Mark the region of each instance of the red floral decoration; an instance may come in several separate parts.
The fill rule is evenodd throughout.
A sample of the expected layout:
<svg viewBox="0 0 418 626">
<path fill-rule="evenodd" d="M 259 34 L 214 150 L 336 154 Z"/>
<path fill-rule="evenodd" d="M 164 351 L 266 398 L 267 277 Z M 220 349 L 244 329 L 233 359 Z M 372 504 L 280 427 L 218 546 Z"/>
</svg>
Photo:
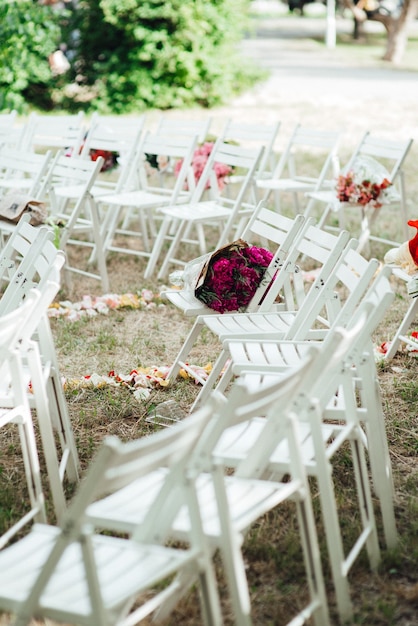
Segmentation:
<svg viewBox="0 0 418 626">
<path fill-rule="evenodd" d="M 197 286 L 195 290 L 195 296 L 210 308 L 220 313 L 231 311 L 244 310 L 250 302 L 264 276 L 266 270 L 273 257 L 272 253 L 265 249 L 249 245 L 242 240 L 238 241 L 228 245 L 213 254 L 204 267 L 197 282 Z"/>
<path fill-rule="evenodd" d="M 385 190 L 389 188 L 392 184 L 386 177 L 379 183 L 366 179 L 360 181 L 354 172 L 350 171 L 345 175 L 339 175 L 336 188 L 338 201 L 364 206 L 369 205 L 375 208 L 380 208 L 383 203 Z"/>
<path fill-rule="evenodd" d="M 119 154 L 116 152 L 109 151 L 98 149 L 91 149 L 90 152 L 90 157 L 92 161 L 96 161 L 100 155 L 104 160 L 103 166 L 102 164 L 101 172 L 109 171 L 113 169 L 117 166 Z"/>
</svg>

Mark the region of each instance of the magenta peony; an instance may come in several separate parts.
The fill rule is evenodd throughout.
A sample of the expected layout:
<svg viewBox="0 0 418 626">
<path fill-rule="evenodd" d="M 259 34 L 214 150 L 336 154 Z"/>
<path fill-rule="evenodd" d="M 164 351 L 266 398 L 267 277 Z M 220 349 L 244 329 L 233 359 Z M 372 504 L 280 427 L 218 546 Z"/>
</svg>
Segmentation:
<svg viewBox="0 0 418 626">
<path fill-rule="evenodd" d="M 220 313 L 235 311 L 244 311 L 254 295 L 273 257 L 272 253 L 265 249 L 249 245 L 241 239 L 215 252 L 205 265 L 198 279 L 198 285 L 195 291 L 195 296 L 209 307 Z"/>
</svg>

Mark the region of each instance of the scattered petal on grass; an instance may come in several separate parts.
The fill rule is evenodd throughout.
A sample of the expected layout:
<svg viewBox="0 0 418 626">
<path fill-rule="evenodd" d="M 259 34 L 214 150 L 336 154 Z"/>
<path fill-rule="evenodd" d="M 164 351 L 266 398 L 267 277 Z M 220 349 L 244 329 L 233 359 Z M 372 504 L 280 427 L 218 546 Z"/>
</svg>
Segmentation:
<svg viewBox="0 0 418 626">
<path fill-rule="evenodd" d="M 143 310 L 150 309 L 154 309 L 158 306 L 165 306 L 160 296 L 147 289 L 143 289 L 136 294 L 128 293 L 119 295 L 115 294 L 106 294 L 102 296 L 94 296 L 84 295 L 81 301 L 73 303 L 69 301 L 54 302 L 50 307 L 48 313 L 49 317 L 64 317 L 69 321 L 76 321 L 84 317 L 92 317 L 98 314 L 108 314 L 110 310 L 122 309 L 126 308 Z"/>
<path fill-rule="evenodd" d="M 134 369 L 128 374 L 116 374 L 113 370 L 106 375 L 95 373 L 78 378 L 62 379 L 63 386 L 66 391 L 70 390 L 92 388 L 100 389 L 109 386 L 122 386 L 133 392 L 134 397 L 139 400 L 146 400 L 149 396 L 152 389 L 166 388 L 169 384 L 167 377 L 170 370 L 169 366 L 150 366 L 152 367 Z M 192 365 L 190 367 L 193 371 L 197 372 L 202 378 L 207 379 L 212 368 L 211 363 L 203 367 Z M 192 375 L 187 374 L 183 369 L 178 375 L 186 379 L 195 380 Z"/>
</svg>

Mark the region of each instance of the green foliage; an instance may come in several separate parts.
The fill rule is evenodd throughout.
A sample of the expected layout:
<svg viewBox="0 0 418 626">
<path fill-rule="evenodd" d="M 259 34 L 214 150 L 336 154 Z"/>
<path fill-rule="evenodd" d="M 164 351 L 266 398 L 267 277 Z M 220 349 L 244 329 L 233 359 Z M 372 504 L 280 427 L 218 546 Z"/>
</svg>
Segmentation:
<svg viewBox="0 0 418 626">
<path fill-rule="evenodd" d="M 56 49 L 60 34 L 60 29 L 57 23 L 57 15 L 47 7 L 41 8 L 31 0 L 11 0 L 0 3 L 0 110 L 15 109 L 24 113 L 29 103 L 47 108 L 51 105 L 49 93 L 52 77 L 47 57 Z"/>
<path fill-rule="evenodd" d="M 150 108 L 163 109 L 196 105 L 212 106 L 227 100 L 245 86 L 253 82 L 255 76 L 248 67 L 242 69 L 234 48 L 243 35 L 248 13 L 248 0 L 175 0 L 168 2 L 161 0 L 86 0 L 78 4 L 68 29 L 80 33 L 78 41 L 74 43 L 74 69 L 77 75 L 79 90 L 75 90 L 75 98 L 84 97 L 92 107 L 102 111 L 127 112 Z M 87 89 L 89 97 L 85 97 Z"/>
<path fill-rule="evenodd" d="M 80 0 L 76 3 L 68 3 L 66 9 L 41 5 L 35 0 L 11 0 L 0 4 L 0 110 L 15 109 L 24 114 L 30 105 L 46 110 L 58 107 L 69 110 L 94 109 L 104 113 L 127 113 L 152 108 L 164 109 L 197 105 L 210 107 L 224 102 L 256 80 L 255 68 L 242 67 L 236 49 L 247 25 L 249 0 L 114 0 Z M 52 75 L 47 58 L 62 45 L 66 46 L 66 54 L 72 66 L 62 75 Z"/>
</svg>

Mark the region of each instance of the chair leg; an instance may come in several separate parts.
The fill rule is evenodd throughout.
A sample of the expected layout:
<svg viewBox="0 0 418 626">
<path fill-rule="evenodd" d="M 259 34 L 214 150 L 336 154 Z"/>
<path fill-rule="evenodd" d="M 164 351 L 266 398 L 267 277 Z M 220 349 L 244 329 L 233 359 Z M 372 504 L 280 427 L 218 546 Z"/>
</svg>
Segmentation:
<svg viewBox="0 0 418 626">
<path fill-rule="evenodd" d="M 172 259 L 174 259 L 180 243 L 184 235 L 185 228 L 185 224 L 177 223 L 177 230 L 172 240 L 167 253 L 165 257 L 157 275 L 158 279 L 162 279 L 166 276 L 168 269 L 169 264 Z"/>
<path fill-rule="evenodd" d="M 396 547 L 398 540 L 394 507 L 395 494 L 393 482 L 391 462 L 386 433 L 381 395 L 378 381 L 375 376 L 371 379 L 368 366 L 364 362 L 359 370 L 359 377 L 356 382 L 359 390 L 362 406 L 366 408 L 366 439 L 365 444 L 369 456 L 374 490 L 379 500 L 381 511 L 386 544 L 388 548 Z"/>
<path fill-rule="evenodd" d="M 22 422 L 18 425 L 26 477 L 29 490 L 29 494 L 32 509 L 37 511 L 35 518 L 38 522 L 47 523 L 44 495 L 41 482 L 39 460 L 37 450 L 32 418 L 29 410 L 29 415 L 22 414 Z"/>
<path fill-rule="evenodd" d="M 252 626 L 251 611 L 251 605 L 243 557 L 241 549 L 241 542 L 240 537 L 233 528 L 228 514 L 229 508 L 229 503 L 225 492 L 224 479 L 224 470 L 222 466 L 219 466 L 213 476 L 213 480 L 218 484 L 215 490 L 222 535 L 222 544 L 220 548 L 232 604 L 235 619 L 235 623 L 241 626 Z"/>
<path fill-rule="evenodd" d="M 384 357 L 385 361 L 391 360 L 395 355 L 398 349 L 401 342 L 406 335 L 417 314 L 418 310 L 418 298 L 413 298 L 409 307 L 407 311 L 391 342 L 388 350 Z"/>
<path fill-rule="evenodd" d="M 200 321 L 200 317 L 198 316 L 195 321 L 179 352 L 175 358 L 166 378 L 172 382 L 176 379 L 180 369 L 184 368 L 193 376 L 194 376 L 197 382 L 204 383 L 191 369 L 187 370 L 187 363 L 186 361 L 192 349 L 204 326 L 204 324 Z"/>
<path fill-rule="evenodd" d="M 356 438 L 351 441 L 351 447 L 355 477 L 356 481 L 359 506 L 363 528 L 367 534 L 365 543 L 368 554 L 369 562 L 372 570 L 376 570 L 380 561 L 380 553 L 375 522 L 367 465 L 364 454 L 364 448 L 360 438 Z"/>
<path fill-rule="evenodd" d="M 215 388 L 218 393 L 224 394 L 225 390 L 233 376 L 232 363 L 227 366 L 220 380 L 216 386 L 216 383 L 220 375 L 228 360 L 229 354 L 224 350 L 222 350 L 216 361 L 208 378 L 204 383 L 191 408 L 191 411 L 194 411 L 206 401 Z"/>
<path fill-rule="evenodd" d="M 67 405 L 64 394 L 56 356 L 54 343 L 48 319 L 47 317 L 43 317 L 38 329 L 40 344 L 45 356 L 48 360 L 48 367 L 44 365 L 48 375 L 46 379 L 48 387 L 48 396 L 50 403 L 52 424 L 59 437 L 62 453 L 60 465 L 60 476 L 62 482 L 65 473 L 69 482 L 78 482 L 79 478 L 80 464 L 75 440 Z"/>
<path fill-rule="evenodd" d="M 329 558 L 336 595 L 336 601 L 339 615 L 342 622 L 351 620 L 353 615 L 353 610 L 347 576 L 347 572 L 344 566 L 345 558 L 342 545 L 342 540 L 337 509 L 334 494 L 334 487 L 331 476 L 332 469 L 329 464 L 322 473 L 322 481 L 318 476 L 318 482 L 322 513 L 325 529 L 325 533 Z"/>
<path fill-rule="evenodd" d="M 97 261 L 97 265 L 101 279 L 102 287 L 104 294 L 108 292 L 110 288 L 103 242 L 101 236 L 101 230 L 99 214 L 97 205 L 93 197 L 91 197 L 89 202 L 92 221 L 93 235 L 93 239 L 95 246 L 95 256 Z"/>
<path fill-rule="evenodd" d="M 306 497 L 296 502 L 296 507 L 306 571 L 310 593 L 311 602 L 314 606 L 312 612 L 315 626 L 324 626 L 330 623 L 329 618 L 326 592 L 322 572 L 322 568 L 314 518 L 312 507 L 309 494 Z M 317 599 L 317 606 L 314 605 Z"/>
<path fill-rule="evenodd" d="M 146 280 L 150 279 L 153 275 L 157 264 L 161 255 L 166 238 L 173 221 L 171 218 L 165 217 L 162 222 L 156 238 L 153 244 L 150 257 L 144 274 L 144 279 Z"/>
<path fill-rule="evenodd" d="M 33 341 L 31 348 L 27 351 L 27 356 L 31 379 L 34 395 L 37 417 L 47 471 L 55 513 L 58 521 L 62 518 L 66 508 L 66 504 L 59 470 L 59 465 L 53 431 L 49 404 L 43 377 L 41 359 L 36 345 Z"/>
</svg>

